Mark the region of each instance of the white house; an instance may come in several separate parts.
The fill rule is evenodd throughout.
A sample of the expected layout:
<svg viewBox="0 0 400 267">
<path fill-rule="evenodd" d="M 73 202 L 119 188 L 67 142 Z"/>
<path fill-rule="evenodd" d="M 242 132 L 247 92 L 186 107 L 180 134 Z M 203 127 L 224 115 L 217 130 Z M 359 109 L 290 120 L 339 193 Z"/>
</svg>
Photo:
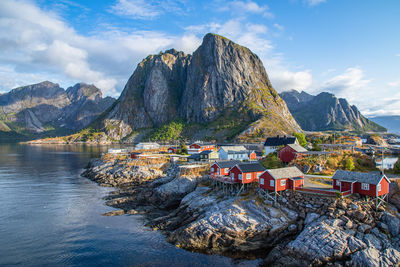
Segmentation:
<svg viewBox="0 0 400 267">
<path fill-rule="evenodd" d="M 243 160 L 248 159 L 248 153 L 247 149 L 243 146 L 239 145 L 240 146 L 221 146 L 218 151 L 220 161 L 221 160 L 233 160 L 231 159 L 239 160 Z"/>
<path fill-rule="evenodd" d="M 109 150 L 108 148 L 108 153 L 115 154 L 123 153 L 127 153 L 129 151 L 126 149 L 120 149 L 114 148 L 110 148 Z"/>
<path fill-rule="evenodd" d="M 158 143 L 152 142 L 141 142 L 143 143 L 138 143 L 135 147 L 136 150 L 142 150 L 159 149 L 160 147 L 160 145 Z"/>
</svg>

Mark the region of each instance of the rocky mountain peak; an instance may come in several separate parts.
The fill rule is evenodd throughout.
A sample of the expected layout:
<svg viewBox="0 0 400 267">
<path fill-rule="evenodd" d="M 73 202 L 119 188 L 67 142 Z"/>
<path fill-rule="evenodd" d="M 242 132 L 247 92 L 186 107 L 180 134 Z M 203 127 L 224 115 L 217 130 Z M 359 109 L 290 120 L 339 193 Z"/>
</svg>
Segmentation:
<svg viewBox="0 0 400 267">
<path fill-rule="evenodd" d="M 268 114 L 268 120 L 274 119 L 288 126 L 288 131 L 301 130 L 292 117 L 285 104 L 273 88 L 262 63 L 258 57 L 248 49 L 235 43 L 224 37 L 211 33 L 204 36 L 202 43 L 196 51 L 191 55 L 171 49 L 156 55 L 150 55 L 140 62 L 127 83 L 117 103 L 103 121 L 102 126 L 110 137 L 117 140 L 128 135 L 133 131 L 143 128 L 158 127 L 173 120 L 180 118 L 189 123 L 210 123 L 215 120 L 224 117 L 226 121 L 235 119 L 232 111 L 239 112 L 244 125 L 254 122 Z"/>
<path fill-rule="evenodd" d="M 68 88 L 67 88 L 66 92 L 68 96 L 69 99 L 73 102 L 78 101 L 82 99 L 90 99 L 97 102 L 98 100 L 102 98 L 102 93 L 100 89 L 95 86 L 91 84 L 91 85 L 84 83 L 78 83 L 73 86 Z"/>
<path fill-rule="evenodd" d="M 335 130 L 368 131 L 385 131 L 386 129 L 364 117 L 356 107 L 349 104 L 347 100 L 343 98 L 337 98 L 334 94 L 327 92 L 322 92 L 315 96 L 304 92 L 290 91 L 280 93 L 280 95 L 285 101 L 296 120 L 304 130 L 312 131 Z"/>
</svg>

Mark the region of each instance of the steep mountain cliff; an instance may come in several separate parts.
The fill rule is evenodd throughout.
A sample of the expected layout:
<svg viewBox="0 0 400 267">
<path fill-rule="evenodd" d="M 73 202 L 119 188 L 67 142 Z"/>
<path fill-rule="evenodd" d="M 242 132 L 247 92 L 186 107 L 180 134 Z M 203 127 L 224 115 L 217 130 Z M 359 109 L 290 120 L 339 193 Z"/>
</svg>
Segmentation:
<svg viewBox="0 0 400 267">
<path fill-rule="evenodd" d="M 298 91 L 292 90 L 293 91 L 282 92 L 280 95 L 287 105 L 296 120 L 303 129 L 309 131 L 339 130 L 358 131 L 370 131 L 381 132 L 386 131 L 386 129 L 364 117 L 359 111 L 355 105 L 351 106 L 346 99 L 336 97 L 332 94 L 325 92 L 323 92 L 315 96 L 309 94 L 303 91 L 299 93 Z"/>
<path fill-rule="evenodd" d="M 262 63 L 258 57 L 248 49 L 237 44 L 221 36 L 213 34 L 207 34 L 203 39 L 201 46 L 190 56 L 172 49 L 156 55 L 150 55 L 141 62 L 128 81 L 120 97 L 114 106 L 95 123 L 94 127 L 103 130 L 111 139 L 118 140 L 129 138 L 133 134 L 144 129 L 158 129 L 173 122 L 177 122 L 182 125 L 180 136 L 210 139 L 228 139 L 238 135 L 259 136 L 278 133 L 292 133 L 301 129 L 291 115 L 286 105 L 273 88 Z"/>
<path fill-rule="evenodd" d="M 16 88 L 7 93 L 0 95 L 0 137 L 6 136 L 9 138 L 16 137 L 17 139 L 66 133 L 81 129 L 90 123 L 101 113 L 111 106 L 115 99 L 110 97 L 102 98 L 102 93 L 96 86 L 79 83 L 65 90 L 57 84 L 46 81 L 37 84 Z"/>
</svg>

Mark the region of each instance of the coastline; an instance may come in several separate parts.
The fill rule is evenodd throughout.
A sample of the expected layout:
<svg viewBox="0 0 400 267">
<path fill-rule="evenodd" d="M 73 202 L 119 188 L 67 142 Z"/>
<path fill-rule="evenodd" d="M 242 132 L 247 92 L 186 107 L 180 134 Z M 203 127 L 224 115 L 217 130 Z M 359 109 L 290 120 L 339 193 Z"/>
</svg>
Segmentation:
<svg viewBox="0 0 400 267">
<path fill-rule="evenodd" d="M 183 249 L 210 254 L 219 254 L 241 259 L 262 258 L 266 265 L 292 264 L 305 265 L 316 265 L 335 264 L 340 266 L 353 265 L 378 265 L 384 263 L 389 266 L 393 266 L 400 261 L 399 214 L 391 203 L 375 211 L 371 204 L 356 196 L 351 198 L 340 199 L 303 194 L 295 192 L 286 192 L 276 203 L 261 198 L 255 188 L 238 196 L 227 195 L 212 187 L 211 181 L 208 175 L 180 176 L 179 165 L 165 161 L 156 164 L 134 165 L 127 159 L 107 155 L 102 159 L 95 159 L 90 162 L 82 175 L 104 186 L 111 186 L 118 189 L 107 197 L 105 204 L 120 209 L 103 215 L 143 214 L 145 218 L 147 226 L 160 231 L 166 236 L 167 241 Z"/>
</svg>

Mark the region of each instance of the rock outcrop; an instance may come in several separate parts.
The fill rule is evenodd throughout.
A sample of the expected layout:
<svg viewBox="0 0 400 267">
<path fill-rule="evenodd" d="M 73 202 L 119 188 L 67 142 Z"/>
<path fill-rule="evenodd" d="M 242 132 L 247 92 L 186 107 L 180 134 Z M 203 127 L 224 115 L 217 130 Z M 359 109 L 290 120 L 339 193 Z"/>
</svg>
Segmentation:
<svg viewBox="0 0 400 267">
<path fill-rule="evenodd" d="M 37 84 L 16 88 L 7 93 L 0 95 L 0 131 L 11 133 L 21 134 L 31 136 L 37 135 L 42 136 L 57 133 L 66 133 L 81 129 L 89 124 L 101 113 L 111 106 L 114 101 L 111 97 L 102 98 L 102 93 L 96 86 L 79 83 L 65 90 L 56 84 L 46 81 Z"/>
<path fill-rule="evenodd" d="M 299 93 L 297 90 L 291 90 L 293 91 L 282 92 L 280 95 L 285 102 L 296 120 L 303 129 L 309 131 L 342 130 L 347 130 L 385 132 L 385 128 L 370 120 L 363 116 L 355 105 L 351 106 L 346 99 L 336 97 L 330 93 L 324 92 L 314 96 L 303 91 Z"/>
<path fill-rule="evenodd" d="M 133 74 L 129 79 L 121 95 L 116 104 L 98 124 L 98 128 L 115 140 L 120 140 L 141 129 L 158 127 L 179 118 L 188 124 L 195 123 L 207 124 L 208 136 L 213 137 L 219 135 L 215 132 L 222 127 L 214 122 L 220 120 L 221 124 L 233 127 L 232 131 L 227 130 L 221 133 L 222 137 L 239 134 L 253 123 L 258 127 L 277 133 L 292 133 L 301 129 L 291 115 L 284 102 L 273 88 L 262 63 L 258 57 L 248 49 L 237 44 L 221 36 L 213 34 L 206 34 L 200 47 L 190 56 L 172 49 L 156 55 L 150 55 L 139 64 Z M 184 131 L 188 132 L 190 127 L 185 127 Z"/>
<path fill-rule="evenodd" d="M 210 178 L 206 175 L 201 177 L 180 175 L 179 167 L 174 163 L 156 167 L 165 171 L 152 173 L 144 166 L 131 168 L 126 160 L 118 158 L 110 161 L 93 160 L 83 174 L 103 185 L 119 186 L 119 190 L 111 194 L 107 199 L 107 205 L 121 209 L 103 215 L 144 214 L 147 220 L 147 226 L 160 230 L 165 234 L 168 241 L 181 248 L 207 253 L 216 253 L 238 258 L 264 258 L 264 266 L 397 266 L 400 261 L 400 215 L 394 206 L 385 203 L 376 208 L 374 202 L 368 202 L 356 195 L 342 199 L 287 191 L 283 193 L 276 202 L 260 197 L 254 189 L 238 196 L 225 193 L 211 186 Z"/>
</svg>

